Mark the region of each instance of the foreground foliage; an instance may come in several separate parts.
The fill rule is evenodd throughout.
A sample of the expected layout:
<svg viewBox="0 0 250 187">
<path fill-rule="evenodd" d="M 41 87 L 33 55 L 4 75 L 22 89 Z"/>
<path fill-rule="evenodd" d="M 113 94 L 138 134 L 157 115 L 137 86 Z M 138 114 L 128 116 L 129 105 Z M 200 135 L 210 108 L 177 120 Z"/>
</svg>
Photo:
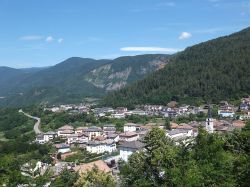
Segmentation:
<svg viewBox="0 0 250 187">
<path fill-rule="evenodd" d="M 135 153 L 129 158 L 129 162 L 121 164 L 121 177 L 123 186 L 146 186 L 150 187 L 167 186 L 193 186 L 243 186 L 248 186 L 249 182 L 250 162 L 249 142 L 250 136 L 250 122 L 242 132 L 235 132 L 230 135 L 209 134 L 202 129 L 199 130 L 199 134 L 195 140 L 181 143 L 177 146 L 169 139 L 165 135 L 164 131 L 156 128 L 151 131 L 145 138 L 145 142 L 146 146 L 144 151 Z"/>
</svg>

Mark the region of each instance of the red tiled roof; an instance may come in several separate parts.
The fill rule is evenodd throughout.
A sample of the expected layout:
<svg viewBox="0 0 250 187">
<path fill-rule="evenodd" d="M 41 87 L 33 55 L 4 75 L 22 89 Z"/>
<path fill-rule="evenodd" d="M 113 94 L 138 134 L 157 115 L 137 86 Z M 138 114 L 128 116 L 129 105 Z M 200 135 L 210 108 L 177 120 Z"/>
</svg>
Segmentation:
<svg viewBox="0 0 250 187">
<path fill-rule="evenodd" d="M 137 133 L 133 132 L 124 132 L 126 133 L 122 133 L 121 132 L 120 137 L 133 137 L 137 136 Z"/>
<path fill-rule="evenodd" d="M 99 160 L 85 164 L 82 164 L 73 168 L 75 170 L 73 171 L 79 172 L 79 174 L 85 173 L 90 170 L 95 166 L 101 171 L 107 173 L 111 172 L 111 170 L 106 163 L 102 160 Z"/>
<path fill-rule="evenodd" d="M 237 121 L 233 121 L 233 126 L 237 128 L 241 128 L 245 127 L 246 124 L 242 121 L 240 120 L 235 120 Z"/>
<path fill-rule="evenodd" d="M 61 127 L 57 130 L 74 130 L 73 126 L 67 125 L 65 125 Z"/>
<path fill-rule="evenodd" d="M 94 139 L 97 141 L 102 141 L 106 139 L 106 137 L 102 136 L 98 136 Z"/>
</svg>

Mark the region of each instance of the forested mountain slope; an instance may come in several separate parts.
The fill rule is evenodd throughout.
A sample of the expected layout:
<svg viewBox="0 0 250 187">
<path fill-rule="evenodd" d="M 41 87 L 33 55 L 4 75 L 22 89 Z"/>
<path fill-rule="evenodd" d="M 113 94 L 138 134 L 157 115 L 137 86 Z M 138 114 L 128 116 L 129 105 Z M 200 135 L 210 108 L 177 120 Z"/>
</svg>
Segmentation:
<svg viewBox="0 0 250 187">
<path fill-rule="evenodd" d="M 0 106 L 16 106 L 46 103 L 52 104 L 57 103 L 68 103 L 81 102 L 84 97 L 102 97 L 107 91 L 120 89 L 126 85 L 143 78 L 150 73 L 165 66 L 168 62 L 169 55 L 159 55 L 144 55 L 120 57 L 113 60 L 98 60 L 87 58 L 72 57 L 54 66 L 36 69 L 16 69 L 5 67 L 0 67 Z"/>
<path fill-rule="evenodd" d="M 186 50 L 177 54 L 170 59 L 170 63 L 160 70 L 150 75 L 144 79 L 133 84 L 125 88 L 107 95 L 103 101 L 103 105 L 122 106 L 132 106 L 136 104 L 148 103 L 161 104 L 165 104 L 173 99 L 182 102 L 196 102 L 200 101 L 215 102 L 225 99 L 236 99 L 250 93 L 250 28 L 248 28 L 228 36 L 222 37 L 187 48 Z"/>
</svg>

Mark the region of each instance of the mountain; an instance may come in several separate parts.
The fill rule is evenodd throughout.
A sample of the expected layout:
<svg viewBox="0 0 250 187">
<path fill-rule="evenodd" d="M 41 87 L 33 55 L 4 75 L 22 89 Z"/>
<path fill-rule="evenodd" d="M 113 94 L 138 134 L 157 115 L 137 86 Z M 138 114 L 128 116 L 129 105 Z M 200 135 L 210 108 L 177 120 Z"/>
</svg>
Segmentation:
<svg viewBox="0 0 250 187">
<path fill-rule="evenodd" d="M 228 36 L 222 37 L 190 47 L 183 51 L 171 57 L 170 63 L 160 70 L 150 75 L 144 79 L 133 84 L 118 91 L 113 92 L 106 96 L 103 101 L 103 105 L 116 106 L 133 106 L 137 104 L 149 103 L 154 104 L 165 104 L 172 100 L 178 101 L 182 103 L 207 102 L 217 102 L 226 99 L 238 99 L 242 96 L 250 94 L 250 28 L 248 28 Z"/>
<path fill-rule="evenodd" d="M 108 91 L 118 89 L 130 83 L 143 78 L 149 73 L 163 67 L 168 61 L 169 55 L 138 55 L 140 56 L 122 57 L 112 60 L 105 60 L 107 59 L 98 60 L 87 58 L 72 57 L 52 67 L 21 69 L 16 69 L 5 67 L 0 67 L 0 106 L 17 106 L 35 104 L 48 103 L 52 104 L 57 103 L 69 103 L 80 102 L 85 97 L 101 97 Z"/>
<path fill-rule="evenodd" d="M 121 57 L 116 59 L 110 63 L 99 67 L 86 74 L 85 80 L 99 88 L 102 88 L 108 91 L 116 90 L 121 88 L 128 84 L 141 79 L 146 75 L 156 70 L 163 68 L 167 64 L 168 60 L 168 55 L 139 55 L 137 56 L 131 56 Z"/>
</svg>

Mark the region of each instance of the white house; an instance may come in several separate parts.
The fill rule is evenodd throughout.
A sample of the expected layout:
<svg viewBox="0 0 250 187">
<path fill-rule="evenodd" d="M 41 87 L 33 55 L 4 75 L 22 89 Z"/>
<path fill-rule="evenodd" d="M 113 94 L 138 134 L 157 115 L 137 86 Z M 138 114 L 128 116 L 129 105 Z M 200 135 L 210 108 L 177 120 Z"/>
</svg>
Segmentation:
<svg viewBox="0 0 250 187">
<path fill-rule="evenodd" d="M 244 102 L 240 104 L 240 109 L 243 110 L 248 110 L 248 108 L 249 108 L 247 103 L 245 102 Z"/>
<path fill-rule="evenodd" d="M 112 140 L 106 140 L 102 141 L 89 141 L 87 144 L 86 150 L 91 153 L 96 153 L 98 154 L 106 152 L 112 153 L 110 152 L 116 151 L 116 143 Z"/>
<path fill-rule="evenodd" d="M 122 133 L 119 135 L 120 139 L 120 141 L 134 141 L 138 140 L 139 136 L 137 133 L 133 132 L 126 132 Z"/>
<path fill-rule="evenodd" d="M 176 139 L 174 140 L 182 138 L 191 137 L 193 136 L 193 131 L 189 129 L 174 129 L 170 131 L 168 131 L 166 135 L 172 139 Z"/>
<path fill-rule="evenodd" d="M 119 107 L 117 108 L 116 109 L 116 113 L 120 113 L 118 114 L 124 113 L 128 111 L 127 108 L 123 107 Z"/>
<path fill-rule="evenodd" d="M 135 132 L 140 129 L 139 125 L 132 123 L 126 123 L 124 126 L 124 132 Z"/>
<path fill-rule="evenodd" d="M 139 151 L 143 149 L 145 145 L 142 142 L 138 141 L 131 141 L 129 142 L 124 142 L 119 146 L 120 154 L 120 158 L 126 162 L 128 161 L 129 156 L 133 154 L 135 152 Z"/>
<path fill-rule="evenodd" d="M 75 133 L 83 133 L 86 128 L 87 130 L 87 127 L 78 127 L 75 129 Z"/>
<path fill-rule="evenodd" d="M 142 115 L 140 116 L 146 115 L 146 112 L 142 110 L 138 109 L 136 109 L 132 111 L 132 114 L 135 115 Z"/>
<path fill-rule="evenodd" d="M 82 143 L 87 143 L 89 138 L 87 134 L 83 133 L 78 133 L 70 135 L 67 137 L 67 140 L 68 144 L 77 143 L 81 144 Z"/>
<path fill-rule="evenodd" d="M 240 116 L 240 120 L 250 120 L 250 112 L 247 113 L 249 114 L 242 115 Z"/>
<path fill-rule="evenodd" d="M 45 143 L 44 136 L 43 134 L 38 134 L 36 137 L 36 138 L 35 142 L 40 144 L 44 144 Z"/>
<path fill-rule="evenodd" d="M 74 134 L 74 127 L 73 127 L 69 125 L 65 125 L 61 127 L 57 130 L 57 132 L 58 136 L 63 137 L 68 137 L 70 135 Z"/>
<path fill-rule="evenodd" d="M 120 139 L 118 134 L 114 133 L 108 133 L 107 135 L 107 139 L 113 140 L 114 142 L 118 142 L 119 140 Z"/>
<path fill-rule="evenodd" d="M 235 114 L 234 111 L 230 110 L 218 110 L 218 115 L 222 117 L 228 117 L 233 118 Z"/>
<path fill-rule="evenodd" d="M 95 126 L 91 126 L 93 127 L 90 127 L 86 129 L 83 130 L 83 132 L 87 134 L 89 136 L 89 140 L 91 140 L 98 136 L 101 136 L 103 134 L 103 130 L 100 128 Z"/>
<path fill-rule="evenodd" d="M 60 108 L 58 107 L 55 107 L 51 108 L 52 113 L 53 112 L 57 112 L 60 111 Z"/>
<path fill-rule="evenodd" d="M 108 125 L 104 125 L 103 128 L 104 133 L 108 134 L 109 133 L 115 133 L 116 131 L 116 126 L 112 124 L 106 124 Z"/>
<path fill-rule="evenodd" d="M 37 135 L 36 140 L 37 143 L 42 144 L 43 144 L 50 141 L 51 140 L 52 140 L 57 137 L 57 133 L 52 131 L 47 132 L 42 134 Z"/>
<path fill-rule="evenodd" d="M 61 144 L 55 144 L 56 149 L 57 147 L 57 152 L 60 153 L 64 153 L 72 151 L 70 150 L 70 146 L 67 144 L 63 143 Z"/>
<path fill-rule="evenodd" d="M 109 117 L 114 118 L 120 119 L 125 118 L 125 113 L 113 113 L 115 114 L 110 114 L 112 115 Z"/>
<path fill-rule="evenodd" d="M 45 142 L 47 142 L 57 137 L 58 136 L 56 132 L 50 131 L 45 133 L 44 134 L 44 138 Z"/>
</svg>

